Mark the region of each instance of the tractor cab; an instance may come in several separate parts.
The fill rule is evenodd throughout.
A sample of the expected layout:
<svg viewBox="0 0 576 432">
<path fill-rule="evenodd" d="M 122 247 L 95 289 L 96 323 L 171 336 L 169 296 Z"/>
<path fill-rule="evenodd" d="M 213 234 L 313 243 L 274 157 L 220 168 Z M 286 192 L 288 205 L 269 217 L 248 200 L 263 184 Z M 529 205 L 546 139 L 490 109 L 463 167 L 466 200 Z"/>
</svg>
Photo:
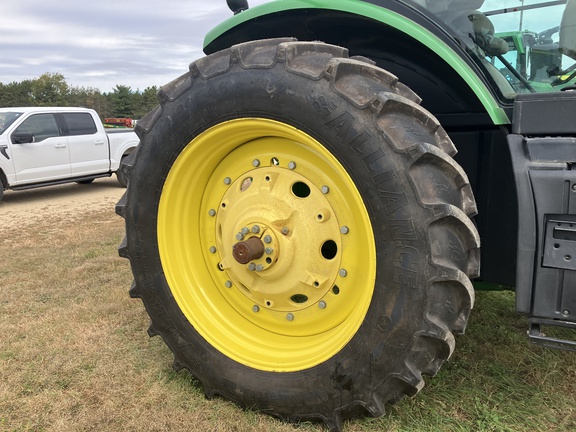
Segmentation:
<svg viewBox="0 0 576 432">
<path fill-rule="evenodd" d="M 575 1 L 569 2 L 565 0 L 529 1 L 506 0 L 502 1 L 486 0 L 445 0 L 441 1 L 413 0 L 417 7 L 424 9 L 442 22 L 457 40 L 461 42 L 465 49 L 487 73 L 505 97 L 512 100 L 517 93 L 534 93 L 559 91 L 576 84 L 575 39 L 576 12 Z"/>
</svg>

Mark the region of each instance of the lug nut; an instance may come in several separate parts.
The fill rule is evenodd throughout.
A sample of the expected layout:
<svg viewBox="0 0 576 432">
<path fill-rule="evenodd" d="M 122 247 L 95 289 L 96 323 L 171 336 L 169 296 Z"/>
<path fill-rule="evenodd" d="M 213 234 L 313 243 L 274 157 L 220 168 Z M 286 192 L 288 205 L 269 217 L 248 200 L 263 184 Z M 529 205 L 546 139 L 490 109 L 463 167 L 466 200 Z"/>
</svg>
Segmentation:
<svg viewBox="0 0 576 432">
<path fill-rule="evenodd" d="M 267 245 L 268 244 L 272 242 L 272 237 L 270 235 L 266 235 L 265 237 L 264 235 L 264 241 Z"/>
<path fill-rule="evenodd" d="M 328 194 L 330 190 L 331 189 L 327 186 L 325 185 L 321 187 L 321 192 L 324 194 Z"/>
<path fill-rule="evenodd" d="M 318 305 L 320 309 L 325 309 L 327 305 L 326 306 L 326 302 L 322 300 L 322 301 L 319 302 Z"/>
<path fill-rule="evenodd" d="M 224 184 L 229 185 L 231 184 L 231 179 L 230 177 L 226 177 L 224 180 Z"/>
<path fill-rule="evenodd" d="M 216 215 L 216 211 L 214 209 L 210 209 L 209 211 L 209 215 L 212 217 L 214 217 Z"/>
<path fill-rule="evenodd" d="M 258 264 L 257 266 L 256 264 L 256 271 L 259 272 L 263 271 L 264 270 L 264 266 L 262 264 Z"/>
<path fill-rule="evenodd" d="M 289 321 L 293 321 L 294 319 L 294 315 L 292 313 L 288 313 L 286 316 L 286 319 Z"/>
<path fill-rule="evenodd" d="M 346 277 L 347 275 L 347 270 L 345 269 L 340 269 L 339 271 L 339 275 L 342 277 Z"/>
<path fill-rule="evenodd" d="M 246 227 L 244 227 L 241 229 L 241 233 L 245 235 L 249 233 L 251 231 Z"/>
<path fill-rule="evenodd" d="M 349 227 L 345 226 L 342 226 L 340 230 L 342 234 L 346 235 L 347 234 L 349 233 Z"/>
<path fill-rule="evenodd" d="M 256 264 L 252 262 L 248 265 L 248 269 L 251 271 L 255 271 L 256 269 Z"/>
<path fill-rule="evenodd" d="M 256 160 L 253 160 L 252 165 L 255 167 L 259 167 L 260 165 L 260 161 L 258 159 L 254 159 Z"/>
<path fill-rule="evenodd" d="M 252 311 L 256 313 L 259 312 L 260 309 L 258 305 L 254 305 L 252 308 Z"/>
<path fill-rule="evenodd" d="M 260 227 L 258 225 L 254 225 L 251 230 L 253 232 L 251 233 L 256 233 L 256 234 L 260 232 Z"/>
<path fill-rule="evenodd" d="M 289 161 L 288 167 L 290 170 L 294 170 L 295 169 L 297 165 L 296 162 L 292 161 L 290 163 Z"/>
<path fill-rule="evenodd" d="M 232 282 L 229 280 L 225 282 L 225 287 L 227 288 L 231 288 L 232 286 Z"/>
<path fill-rule="evenodd" d="M 238 232 L 236 235 L 236 239 L 240 241 L 244 239 L 244 234 L 242 232 Z"/>
<path fill-rule="evenodd" d="M 290 231 L 288 227 L 283 227 L 281 231 L 283 233 L 281 234 L 287 235 Z"/>
<path fill-rule="evenodd" d="M 272 254 L 274 250 L 272 249 L 274 248 L 268 247 L 265 249 L 265 253 L 269 255 Z"/>
<path fill-rule="evenodd" d="M 217 250 L 215 246 L 211 246 L 209 249 L 210 253 L 214 254 L 215 252 L 216 254 L 216 250 Z"/>
</svg>

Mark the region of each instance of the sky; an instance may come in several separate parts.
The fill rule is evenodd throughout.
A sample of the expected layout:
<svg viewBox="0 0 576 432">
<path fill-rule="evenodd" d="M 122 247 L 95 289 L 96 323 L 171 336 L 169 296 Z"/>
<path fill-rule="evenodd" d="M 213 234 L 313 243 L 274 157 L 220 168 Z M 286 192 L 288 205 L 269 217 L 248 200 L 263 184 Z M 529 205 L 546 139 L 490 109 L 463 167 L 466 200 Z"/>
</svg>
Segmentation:
<svg viewBox="0 0 576 432">
<path fill-rule="evenodd" d="M 0 82 L 5 84 L 36 78 L 45 73 L 61 73 L 69 85 L 77 87 L 90 87 L 108 93 L 117 85 L 129 86 L 133 90 L 143 90 L 148 87 L 164 85 L 187 71 L 189 63 L 203 56 L 202 45 L 205 34 L 212 28 L 233 15 L 226 5 L 226 0 L 48 0 L 0 0 Z M 265 3 L 267 0 L 249 0 L 250 6 Z"/>
</svg>

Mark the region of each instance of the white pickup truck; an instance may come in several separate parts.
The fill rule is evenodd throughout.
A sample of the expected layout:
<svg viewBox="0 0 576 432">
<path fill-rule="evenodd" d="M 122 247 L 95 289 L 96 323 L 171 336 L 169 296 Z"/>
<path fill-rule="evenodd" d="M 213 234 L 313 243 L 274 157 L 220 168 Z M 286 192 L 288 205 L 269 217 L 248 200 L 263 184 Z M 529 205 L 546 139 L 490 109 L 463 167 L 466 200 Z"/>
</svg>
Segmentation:
<svg viewBox="0 0 576 432">
<path fill-rule="evenodd" d="M 37 107 L 35 108 L 0 108 L 0 201 L 6 189 L 20 190 L 69 182 L 89 183 L 96 178 L 109 176 L 115 173 L 121 185 L 126 186 L 127 179 L 119 169 L 122 160 L 134 151 L 140 140 L 132 129 L 105 129 L 95 111 L 83 108 Z"/>
</svg>

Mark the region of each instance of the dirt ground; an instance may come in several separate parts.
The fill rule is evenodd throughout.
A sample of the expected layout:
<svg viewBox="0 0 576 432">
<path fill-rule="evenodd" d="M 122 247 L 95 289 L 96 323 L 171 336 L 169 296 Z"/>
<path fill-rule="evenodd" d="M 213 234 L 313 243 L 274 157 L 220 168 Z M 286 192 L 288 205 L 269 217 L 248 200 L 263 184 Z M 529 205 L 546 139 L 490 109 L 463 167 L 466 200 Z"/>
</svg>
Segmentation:
<svg viewBox="0 0 576 432">
<path fill-rule="evenodd" d="M 52 186 L 20 191 L 5 191 L 4 196 L 0 204 L 0 232 L 36 224 L 48 220 L 58 219 L 64 222 L 74 220 L 79 213 L 102 210 L 109 208 L 113 211 L 116 203 L 126 190 L 117 182 L 116 175 L 109 178 L 96 179 L 93 183 L 86 185 L 72 183 L 56 186 Z"/>
</svg>

